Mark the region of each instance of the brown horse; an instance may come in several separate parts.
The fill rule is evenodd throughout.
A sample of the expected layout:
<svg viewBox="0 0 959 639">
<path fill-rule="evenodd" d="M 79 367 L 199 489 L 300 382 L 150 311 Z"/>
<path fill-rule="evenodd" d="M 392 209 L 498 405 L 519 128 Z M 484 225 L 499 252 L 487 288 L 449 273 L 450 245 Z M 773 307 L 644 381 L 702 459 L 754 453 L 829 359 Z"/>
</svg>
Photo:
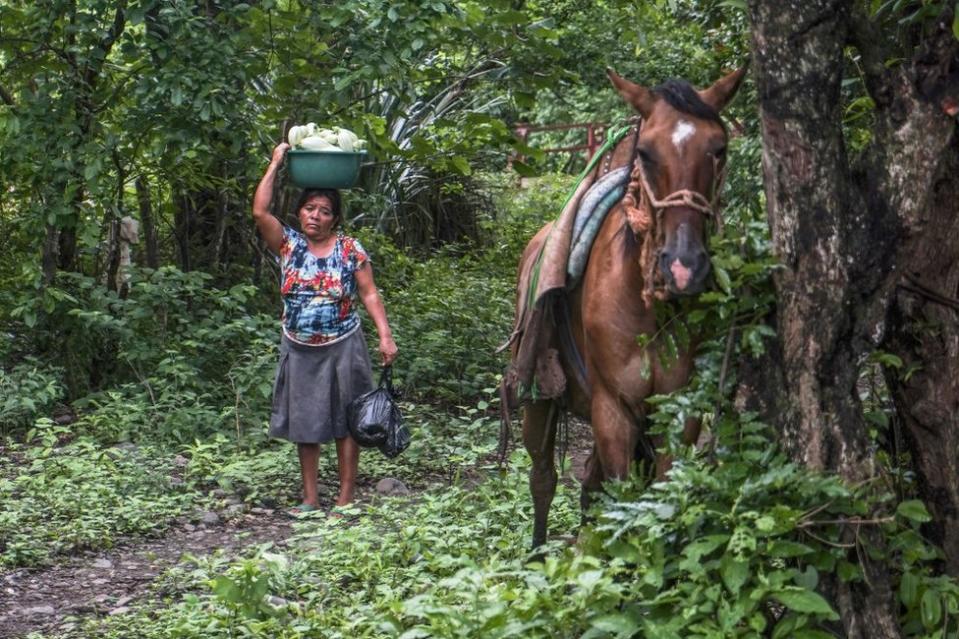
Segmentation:
<svg viewBox="0 0 959 639">
<path fill-rule="evenodd" d="M 599 490 L 604 479 L 625 479 L 644 435 L 645 400 L 652 394 L 669 393 L 686 384 L 692 369 L 692 345 L 663 365 L 656 340 L 641 344 L 637 336 L 653 336 L 657 329 L 652 300 L 696 295 L 703 290 L 711 268 L 707 248 L 709 222 L 718 225 L 716 199 L 723 171 L 728 133 L 718 114 L 737 91 L 746 68 L 725 75 L 706 90 L 697 91 L 683 81 L 671 81 L 650 90 L 607 71 L 613 85 L 642 118 L 637 131 L 624 137 L 596 169 L 610 171 L 625 165 L 633 166 L 624 198 L 610 210 L 597 235 L 580 285 L 567 293 L 571 334 L 580 356 L 574 357 L 553 337 L 568 383 L 563 397 L 529 402 L 523 412 L 523 441 L 532 459 L 530 486 L 534 504 L 534 547 L 543 543 L 547 535 L 547 518 L 557 482 L 553 453 L 560 405 L 591 422 L 594 440 L 583 486 L 583 506 L 588 505 L 589 492 Z M 548 224 L 533 237 L 521 258 L 520 273 L 527 272 L 551 228 Z M 684 441 L 695 442 L 700 425 L 691 421 L 684 426 Z M 660 454 L 655 461 L 658 476 L 663 476 L 671 462 Z"/>
</svg>

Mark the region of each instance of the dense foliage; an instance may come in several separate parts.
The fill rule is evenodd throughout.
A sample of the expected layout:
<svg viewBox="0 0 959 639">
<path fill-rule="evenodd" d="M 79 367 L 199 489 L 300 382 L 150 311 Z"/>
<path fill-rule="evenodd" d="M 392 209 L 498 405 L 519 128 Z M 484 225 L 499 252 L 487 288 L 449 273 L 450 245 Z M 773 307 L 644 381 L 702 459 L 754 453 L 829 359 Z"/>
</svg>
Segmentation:
<svg viewBox="0 0 959 639">
<path fill-rule="evenodd" d="M 644 472 L 610 488 L 581 529 L 575 478 L 566 473 L 552 510 L 555 539 L 537 555 L 529 554 L 531 508 L 525 481 L 529 461 L 521 450 L 496 465 L 498 381 L 506 360 L 494 351 L 510 334 L 517 258 L 529 237 L 555 213 L 573 178 L 548 169 L 579 167 L 582 157 L 545 156 L 533 148 L 573 139 L 511 140 L 509 126 L 519 121 L 616 121 L 627 114 L 600 71 L 605 66 L 649 84 L 677 75 L 702 85 L 747 58 L 747 25 L 741 2 L 475 2 L 463 0 L 232 3 L 44 1 L 0 5 L 0 475 L 0 568 L 43 566 L 68 553 L 110 547 L 126 536 L 158 535 L 230 493 L 249 506 L 281 507 L 296 500 L 297 468 L 293 448 L 265 437 L 278 338 L 275 265 L 251 230 L 248 199 L 268 152 L 288 123 L 311 121 L 347 126 L 370 140 L 375 161 L 350 197 L 347 227 L 368 248 L 400 351 L 396 374 L 414 444 L 396 461 L 365 452 L 360 469 L 365 478 L 397 477 L 415 491 L 411 498 L 370 499 L 345 519 L 305 518 L 290 546 L 250 548 L 239 560 L 200 556 L 167 572 L 154 586 L 155 603 L 141 601 L 131 614 L 80 620 L 68 636 L 99 637 L 757 637 L 822 639 L 840 633 L 829 582 L 867 580 L 870 561 L 887 563 L 895 575 L 897 609 L 906 637 L 954 637 L 959 631 L 959 588 L 938 570 L 941 553 L 920 534 L 928 515 L 896 450 L 889 398 L 880 373 L 910 375 L 894 357 L 879 352 L 863 364 L 862 400 L 882 464 L 876 480 L 858 486 L 799 467 L 780 453 L 771 428 L 733 402 L 739 356 L 764 352 L 774 298 L 761 178 L 761 147 L 751 86 L 728 112 L 733 134 L 724 199 L 725 233 L 710 244 L 715 285 L 677 319 L 675 306 L 662 305 L 660 340 L 667 356 L 699 334 L 696 376 L 684 391 L 650 399 L 650 425 L 677 460 L 667 482 L 651 483 Z M 137 216 L 143 234 L 126 279 L 118 279 L 119 219 Z M 853 81 L 846 86 L 851 140 L 867 138 L 869 105 Z M 700 450 L 681 446 L 677 433 L 690 415 L 702 419 L 710 437 Z M 515 169 L 533 180 L 502 172 L 510 148 L 525 156 Z M 336 456 L 326 449 L 319 472 L 333 477 Z M 278 196 L 277 214 L 288 213 L 289 189 Z"/>
</svg>

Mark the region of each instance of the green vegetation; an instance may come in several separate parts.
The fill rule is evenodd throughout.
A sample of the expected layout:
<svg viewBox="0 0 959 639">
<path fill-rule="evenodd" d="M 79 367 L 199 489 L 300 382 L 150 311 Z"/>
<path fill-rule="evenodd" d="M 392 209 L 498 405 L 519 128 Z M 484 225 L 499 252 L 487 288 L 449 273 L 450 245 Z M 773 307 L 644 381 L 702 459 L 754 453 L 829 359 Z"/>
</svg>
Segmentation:
<svg viewBox="0 0 959 639">
<path fill-rule="evenodd" d="M 743 2 L 580 3 L 449 0 L 233 3 L 49 1 L 0 5 L 0 224 L 0 570 L 49 565 L 77 551 L 109 549 L 122 539 L 156 536 L 215 503 L 214 490 L 236 495 L 248 506 L 286 507 L 296 502 L 299 479 L 294 448 L 266 437 L 279 330 L 275 265 L 252 230 L 248 197 L 285 122 L 322 122 L 349 127 L 371 142 L 362 188 L 349 193 L 346 226 L 368 248 L 400 351 L 395 373 L 413 445 L 396 460 L 364 452 L 363 478 L 397 477 L 413 490 L 409 497 L 368 496 L 345 519 L 303 518 L 290 545 L 249 547 L 241 558 L 193 557 L 165 573 L 128 615 L 79 619 L 71 637 L 391 637 L 503 637 L 821 639 L 843 635 L 831 589 L 836 583 L 867 582 L 873 565 L 889 566 L 904 637 L 959 637 L 959 586 L 941 572 L 942 552 L 925 540 L 921 526 L 931 520 L 901 451 L 884 372 L 906 376 L 915 372 L 894 355 L 878 352 L 862 363 L 861 399 L 879 465 L 874 480 L 857 485 L 798 466 L 781 452 L 771 427 L 733 403 L 739 356 L 766 351 L 775 298 L 754 89 L 748 83 L 728 113 L 734 123 L 724 195 L 725 233 L 710 240 L 715 286 L 694 303 L 659 308 L 666 360 L 698 334 L 697 373 L 686 390 L 649 399 L 649 425 L 676 461 L 668 482 L 652 483 L 644 472 L 612 486 L 581 522 L 578 487 L 568 468 L 551 511 L 552 542 L 532 556 L 527 456 L 519 449 L 498 465 L 499 383 L 506 357 L 495 352 L 512 330 L 516 262 L 529 237 L 556 213 L 583 158 L 545 155 L 533 147 L 574 142 L 561 134 L 524 144 L 509 135 L 513 122 L 618 121 L 627 114 L 600 71 L 605 65 L 650 84 L 678 75 L 701 85 L 748 56 L 748 27 Z M 853 149 L 868 143 L 871 103 L 854 76 L 843 88 Z M 119 224 L 123 216 L 135 216 L 143 226 L 131 268 L 119 269 Z M 702 450 L 682 446 L 678 434 L 688 417 L 700 418 L 709 436 Z M 335 477 L 335 452 L 326 446 L 319 473 Z M 290 189 L 278 197 L 277 214 L 289 214 Z M 511 150 L 522 156 L 511 173 L 503 170 Z"/>
<path fill-rule="evenodd" d="M 110 547 L 125 535 L 161 534 L 172 519 L 188 508 L 195 495 L 170 485 L 171 462 L 154 449 L 143 447 L 131 452 L 118 448 L 102 448 L 89 438 L 62 444 L 59 438 L 71 435 L 69 429 L 56 426 L 47 420 L 38 420 L 37 425 L 26 439 L 27 444 L 6 447 L 0 462 L 0 558 L 0 566 L 34 565 L 49 562 L 57 555 L 81 550 Z"/>
</svg>

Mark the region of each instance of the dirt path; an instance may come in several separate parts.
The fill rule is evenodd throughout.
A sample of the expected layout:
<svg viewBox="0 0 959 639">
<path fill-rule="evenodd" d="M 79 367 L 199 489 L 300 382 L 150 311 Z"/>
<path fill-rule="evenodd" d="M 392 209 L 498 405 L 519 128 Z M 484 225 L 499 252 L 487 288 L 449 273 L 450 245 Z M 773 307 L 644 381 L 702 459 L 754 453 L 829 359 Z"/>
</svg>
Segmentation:
<svg viewBox="0 0 959 639">
<path fill-rule="evenodd" d="M 119 615 L 130 611 L 130 607 L 146 594 L 155 578 L 170 567 L 182 562 L 183 554 L 208 555 L 221 548 L 227 555 L 237 555 L 246 547 L 270 541 L 282 546 L 290 535 L 293 522 L 281 511 L 255 508 L 226 522 L 184 524 L 167 532 L 163 538 L 152 540 L 130 540 L 125 544 L 105 552 L 80 554 L 61 558 L 61 563 L 42 569 L 17 569 L 0 573 L 0 638 L 20 637 L 35 631 L 52 633 L 68 631 L 75 625 L 64 617 Z"/>
</svg>

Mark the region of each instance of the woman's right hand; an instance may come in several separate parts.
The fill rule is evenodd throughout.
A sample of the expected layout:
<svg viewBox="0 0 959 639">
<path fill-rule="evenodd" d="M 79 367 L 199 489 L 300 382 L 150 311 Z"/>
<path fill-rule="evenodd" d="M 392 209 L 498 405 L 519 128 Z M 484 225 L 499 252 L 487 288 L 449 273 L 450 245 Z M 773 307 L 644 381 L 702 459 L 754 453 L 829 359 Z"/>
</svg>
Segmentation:
<svg viewBox="0 0 959 639">
<path fill-rule="evenodd" d="M 285 142 L 282 142 L 274 148 L 272 156 L 271 163 L 277 165 L 281 164 L 285 155 L 287 151 L 291 148 L 289 144 Z"/>
</svg>

